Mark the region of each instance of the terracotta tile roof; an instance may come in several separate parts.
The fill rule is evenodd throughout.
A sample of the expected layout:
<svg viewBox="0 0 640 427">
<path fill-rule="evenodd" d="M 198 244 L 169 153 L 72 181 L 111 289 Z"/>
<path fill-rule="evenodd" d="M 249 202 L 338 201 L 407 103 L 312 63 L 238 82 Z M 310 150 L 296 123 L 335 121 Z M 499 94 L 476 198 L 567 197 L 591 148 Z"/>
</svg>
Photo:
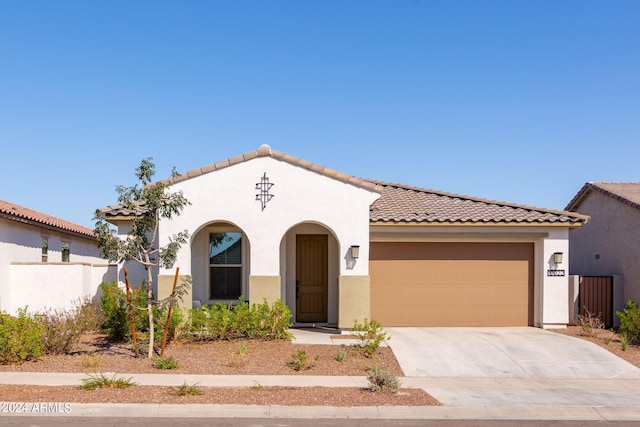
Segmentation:
<svg viewBox="0 0 640 427">
<path fill-rule="evenodd" d="M 102 208 L 96 210 L 96 213 L 105 215 L 109 219 L 114 219 L 114 217 L 134 217 L 138 215 L 142 215 L 146 210 L 139 205 L 138 205 L 135 211 L 129 210 L 122 207 L 122 205 L 109 205 L 109 206 Z"/>
<path fill-rule="evenodd" d="M 257 150 L 197 169 L 191 170 L 177 177 L 160 181 L 167 185 L 173 184 L 259 157 L 271 157 L 362 188 L 381 193 L 381 197 L 370 208 L 370 221 L 376 223 L 520 223 L 524 224 L 543 223 L 553 223 L 571 225 L 579 225 L 588 221 L 589 217 L 569 212 L 544 209 L 470 197 L 420 188 L 355 177 L 273 150 L 268 145 L 263 145 Z M 134 212 L 124 210 L 120 205 L 98 209 L 109 218 L 134 216 Z"/>
<path fill-rule="evenodd" d="M 568 210 L 577 210 L 582 202 L 592 191 L 596 191 L 635 208 L 640 209 L 640 182 L 587 182 L 569 203 L 566 208 Z"/>
<path fill-rule="evenodd" d="M 381 197 L 372 204 L 370 211 L 370 220 L 374 223 L 435 223 L 496 224 L 510 223 L 529 224 L 552 224 L 577 225 L 588 222 L 589 217 L 564 211 L 551 210 L 484 199 L 397 184 L 371 180 L 373 182 L 384 187 L 384 191 Z"/>
<path fill-rule="evenodd" d="M 50 229 L 77 234 L 82 236 L 94 238 L 94 234 L 92 229 L 37 211 L 18 205 L 0 199 L 0 216 L 5 218 L 39 226 Z"/>
</svg>

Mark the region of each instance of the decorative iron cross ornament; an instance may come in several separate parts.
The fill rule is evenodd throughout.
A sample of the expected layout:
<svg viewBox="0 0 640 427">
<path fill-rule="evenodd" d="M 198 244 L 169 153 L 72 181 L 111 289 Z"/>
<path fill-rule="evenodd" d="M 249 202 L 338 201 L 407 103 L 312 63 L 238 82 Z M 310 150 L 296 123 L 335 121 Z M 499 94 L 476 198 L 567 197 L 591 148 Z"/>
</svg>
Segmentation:
<svg viewBox="0 0 640 427">
<path fill-rule="evenodd" d="M 265 172 L 261 179 L 260 183 L 256 183 L 255 189 L 260 190 L 260 194 L 256 194 L 256 200 L 261 202 L 262 212 L 265 208 L 267 203 L 272 199 L 274 195 L 270 194 L 269 191 L 275 184 L 269 182 L 269 178 L 267 177 Z"/>
</svg>

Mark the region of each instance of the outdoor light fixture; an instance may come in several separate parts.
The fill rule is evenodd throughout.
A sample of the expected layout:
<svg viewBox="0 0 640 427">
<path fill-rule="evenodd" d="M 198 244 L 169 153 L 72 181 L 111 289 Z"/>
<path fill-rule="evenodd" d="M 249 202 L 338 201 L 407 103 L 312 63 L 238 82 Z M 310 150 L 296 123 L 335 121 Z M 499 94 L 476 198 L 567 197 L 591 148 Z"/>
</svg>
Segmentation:
<svg viewBox="0 0 640 427">
<path fill-rule="evenodd" d="M 358 259 L 359 255 L 359 245 L 352 245 L 350 248 L 351 254 L 351 258 L 356 259 Z"/>
<path fill-rule="evenodd" d="M 556 264 L 562 264 L 563 258 L 563 253 L 561 252 L 557 252 L 553 253 L 553 262 Z"/>
</svg>

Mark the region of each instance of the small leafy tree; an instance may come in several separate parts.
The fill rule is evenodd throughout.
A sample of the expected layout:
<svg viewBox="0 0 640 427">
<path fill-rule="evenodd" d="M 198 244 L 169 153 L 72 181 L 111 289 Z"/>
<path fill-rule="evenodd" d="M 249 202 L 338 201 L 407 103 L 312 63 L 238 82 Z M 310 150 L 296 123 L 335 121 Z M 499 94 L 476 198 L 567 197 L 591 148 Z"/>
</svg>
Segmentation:
<svg viewBox="0 0 640 427">
<path fill-rule="evenodd" d="M 189 203 L 181 192 L 167 192 L 167 185 L 162 182 L 152 183 L 152 178 L 155 173 L 155 166 L 150 157 L 142 160 L 135 173 L 139 183 L 130 187 L 119 185 L 116 188 L 119 203 L 123 209 L 132 213 L 131 225 L 128 234 L 123 238 L 118 236 L 108 223 L 105 214 L 98 210 L 94 218 L 96 222 L 94 231 L 103 257 L 111 262 L 120 263 L 134 261 L 144 266 L 147 271 L 147 283 L 148 287 L 147 308 L 150 325 L 154 324 L 152 307 L 153 301 L 153 288 L 152 267 L 171 268 L 175 262 L 179 248 L 188 241 L 189 233 L 185 230 L 169 237 L 169 243 L 162 247 L 158 247 L 159 220 L 176 218 Z M 154 330 L 150 326 L 148 358 L 153 357 Z M 171 177 L 178 175 L 174 167 Z"/>
</svg>

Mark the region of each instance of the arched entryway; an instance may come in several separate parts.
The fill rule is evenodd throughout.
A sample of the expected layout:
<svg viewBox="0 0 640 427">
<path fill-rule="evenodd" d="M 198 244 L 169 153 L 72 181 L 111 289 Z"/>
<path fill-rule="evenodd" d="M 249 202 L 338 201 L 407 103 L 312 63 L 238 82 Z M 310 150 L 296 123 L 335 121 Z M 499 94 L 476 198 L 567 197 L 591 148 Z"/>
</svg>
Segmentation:
<svg viewBox="0 0 640 427">
<path fill-rule="evenodd" d="M 288 230 L 281 242 L 281 276 L 283 280 L 282 289 L 287 305 L 292 312 L 294 324 L 324 324 L 333 325 L 337 324 L 338 310 L 338 291 L 337 286 L 339 274 L 338 253 L 338 242 L 331 230 L 321 224 L 313 223 L 301 223 Z"/>
</svg>

